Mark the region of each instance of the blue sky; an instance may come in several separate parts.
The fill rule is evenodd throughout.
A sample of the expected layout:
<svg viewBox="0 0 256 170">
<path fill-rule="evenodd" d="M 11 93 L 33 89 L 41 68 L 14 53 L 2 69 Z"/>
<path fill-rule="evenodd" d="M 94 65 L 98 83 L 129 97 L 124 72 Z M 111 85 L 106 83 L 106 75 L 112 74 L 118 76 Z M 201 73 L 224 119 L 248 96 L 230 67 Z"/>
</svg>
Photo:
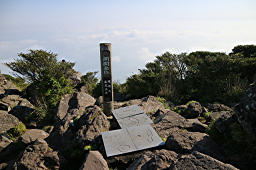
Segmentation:
<svg viewBox="0 0 256 170">
<path fill-rule="evenodd" d="M 113 72 L 113 76 L 114 80 L 122 82 L 129 76 L 138 72 L 138 68 L 143 68 L 146 63 L 154 60 L 154 57 L 168 51 L 172 53 L 188 52 L 202 50 L 219 51 L 229 53 L 235 45 L 252 44 L 256 44 L 256 0 L 118 0 L 82 0 L 35 0 L 0 0 L 0 68 L 3 73 L 11 73 L 2 63 L 13 61 L 19 52 L 25 52 L 29 49 L 44 49 L 58 54 L 60 60 L 65 59 L 76 63 L 75 69 L 85 74 L 87 71 L 100 71 L 99 48 L 99 42 L 112 42 Z"/>
</svg>

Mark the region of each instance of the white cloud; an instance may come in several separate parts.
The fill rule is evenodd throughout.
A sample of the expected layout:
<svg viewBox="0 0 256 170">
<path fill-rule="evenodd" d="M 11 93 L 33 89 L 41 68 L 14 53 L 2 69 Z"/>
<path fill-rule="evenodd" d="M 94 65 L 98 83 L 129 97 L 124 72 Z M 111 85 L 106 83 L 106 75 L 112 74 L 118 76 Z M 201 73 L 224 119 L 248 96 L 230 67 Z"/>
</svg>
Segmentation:
<svg viewBox="0 0 256 170">
<path fill-rule="evenodd" d="M 113 56 L 112 59 L 113 62 L 119 63 L 120 61 L 120 57 L 118 56 Z"/>
</svg>

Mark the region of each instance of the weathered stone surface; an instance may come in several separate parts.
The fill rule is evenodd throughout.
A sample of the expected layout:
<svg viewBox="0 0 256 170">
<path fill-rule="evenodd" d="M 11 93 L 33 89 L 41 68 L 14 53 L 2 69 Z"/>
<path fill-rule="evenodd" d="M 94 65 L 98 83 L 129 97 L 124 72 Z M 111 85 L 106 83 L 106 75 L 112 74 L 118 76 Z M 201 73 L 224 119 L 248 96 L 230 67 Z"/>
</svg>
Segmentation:
<svg viewBox="0 0 256 170">
<path fill-rule="evenodd" d="M 197 152 L 193 152 L 193 154 L 183 155 L 180 157 L 176 163 L 171 165 L 169 169 L 174 170 L 184 170 L 182 169 L 191 170 L 201 170 L 205 169 L 205 170 L 209 169 L 213 169 L 232 170 L 236 170 L 238 169 L 229 164 L 226 164 L 215 159 L 207 155 Z"/>
<path fill-rule="evenodd" d="M 38 139 L 32 144 L 27 147 L 18 157 L 14 162 L 13 164 L 9 165 L 7 169 L 36 169 L 41 170 L 56 169 L 60 169 L 62 164 L 64 161 L 62 157 L 60 156 L 58 152 L 52 150 L 44 140 L 40 139 Z"/>
<path fill-rule="evenodd" d="M 72 96 L 71 94 L 67 94 L 62 97 L 58 106 L 57 112 L 56 114 L 58 119 L 61 120 L 65 117 L 68 111 L 69 107 L 69 100 L 70 100 Z"/>
<path fill-rule="evenodd" d="M 154 124 L 152 125 L 153 127 L 159 135 L 159 136 L 167 138 L 173 131 L 175 131 L 180 128 L 186 128 L 187 126 L 187 120 L 183 117 L 175 112 L 171 111 L 170 111 L 166 113 L 164 117 L 157 117 L 155 118 L 159 120 Z"/>
<path fill-rule="evenodd" d="M 215 142 L 212 141 L 210 137 L 206 134 L 205 133 L 193 132 L 189 132 L 185 130 L 175 131 L 177 132 L 170 134 L 170 135 L 167 139 L 166 144 L 166 148 L 170 150 L 174 151 L 178 153 L 189 153 L 193 151 L 198 151 L 205 154 L 210 155 L 210 156 L 218 159 L 221 160 L 223 159 L 221 150 L 218 147 Z"/>
<path fill-rule="evenodd" d="M 7 80 L 6 79 L 4 76 L 5 75 L 0 74 L 0 96 L 2 94 L 6 94 L 6 90 L 11 89 L 17 89 L 17 87 L 11 82 Z"/>
<path fill-rule="evenodd" d="M 186 129 L 191 132 L 200 132 L 205 133 L 207 128 L 209 127 L 207 125 L 202 123 L 197 119 L 187 119 L 187 123 L 188 125 Z"/>
<path fill-rule="evenodd" d="M 235 106 L 236 116 L 239 122 L 247 133 L 253 137 L 256 142 L 256 123 L 255 125 L 256 119 L 256 82 L 252 83 L 247 90 L 247 95 L 242 99 L 240 103 Z"/>
<path fill-rule="evenodd" d="M 23 122 L 26 126 L 30 126 L 32 120 L 30 120 L 30 116 L 34 110 L 35 109 L 25 106 L 18 105 L 14 107 L 9 113 L 13 115 Z"/>
<path fill-rule="evenodd" d="M 77 121 L 77 126 L 79 130 L 76 133 L 76 138 L 79 142 L 80 143 L 84 144 L 92 141 L 93 140 L 103 132 L 108 131 L 110 127 L 110 123 L 107 118 L 105 114 L 101 111 L 99 107 L 95 105 L 96 106 L 87 107 L 85 112 Z"/>
<path fill-rule="evenodd" d="M 38 129 L 31 129 L 27 130 L 22 136 L 20 136 L 19 140 L 24 143 L 26 144 L 30 144 L 29 143 L 34 141 L 38 139 L 44 139 L 48 137 L 49 135 L 49 134 L 42 130 Z"/>
<path fill-rule="evenodd" d="M 229 107 L 223 104 L 209 104 L 206 106 L 209 111 L 214 112 L 229 111 L 233 110 Z"/>
<path fill-rule="evenodd" d="M 146 152 L 133 162 L 127 169 L 128 170 L 154 170 L 167 169 L 168 167 L 176 162 L 178 154 L 175 153 L 175 152 L 162 149 L 163 150 L 158 150 L 151 152 L 150 151 Z"/>
<path fill-rule="evenodd" d="M 189 104 L 184 114 L 182 114 L 185 118 L 189 119 L 196 118 L 203 112 L 203 108 L 199 102 L 193 102 Z"/>
<path fill-rule="evenodd" d="M 33 107 L 33 106 L 28 100 L 23 98 L 19 95 L 6 95 L 6 96 L 0 99 L 0 101 L 2 104 L 3 105 L 7 106 L 9 111 L 11 109 L 18 105 L 22 106 Z"/>
<path fill-rule="evenodd" d="M 8 139 L 6 136 L 2 135 L 0 135 L 0 152 L 9 145 L 12 141 L 13 140 Z"/>
<path fill-rule="evenodd" d="M 12 115 L 7 113 L 6 111 L 1 111 L 0 109 L 0 134 L 5 132 L 14 127 L 17 125 L 18 125 L 19 121 L 17 117 L 16 119 L 16 117 Z"/>
<path fill-rule="evenodd" d="M 81 82 L 82 74 L 81 72 L 74 72 L 71 76 L 70 78 L 74 84 L 77 84 Z"/>
<path fill-rule="evenodd" d="M 141 99 L 129 100 L 131 101 L 126 102 L 126 105 L 135 105 L 133 104 L 141 106 L 144 112 L 146 113 L 151 112 L 155 112 L 159 109 L 165 109 L 164 105 L 159 101 L 158 102 L 157 97 L 152 96 L 149 96 L 145 97 Z"/>
<path fill-rule="evenodd" d="M 221 134 L 225 134 L 225 133 L 231 125 L 235 122 L 236 122 L 236 119 L 233 111 L 228 111 L 226 112 L 222 112 L 222 114 L 217 118 L 219 119 L 216 119 L 214 126 Z"/>
<path fill-rule="evenodd" d="M 81 167 L 80 170 L 108 170 L 108 166 L 106 161 L 101 154 L 97 151 L 90 151 L 87 155 L 85 161 Z"/>
<path fill-rule="evenodd" d="M 85 112 L 86 107 L 89 106 L 94 105 L 95 101 L 95 99 L 89 95 L 82 91 L 78 92 L 73 93 L 71 99 L 70 96 L 66 96 L 62 99 L 61 104 L 64 106 L 59 106 L 59 110 L 57 111 L 59 116 L 58 116 L 59 121 L 54 128 L 49 137 L 47 140 L 52 145 L 57 149 L 64 150 L 63 146 L 68 144 L 67 143 L 73 140 L 75 132 L 71 129 L 74 128 L 74 121 L 79 119 Z M 99 107 L 98 110 L 100 110 Z"/>
</svg>

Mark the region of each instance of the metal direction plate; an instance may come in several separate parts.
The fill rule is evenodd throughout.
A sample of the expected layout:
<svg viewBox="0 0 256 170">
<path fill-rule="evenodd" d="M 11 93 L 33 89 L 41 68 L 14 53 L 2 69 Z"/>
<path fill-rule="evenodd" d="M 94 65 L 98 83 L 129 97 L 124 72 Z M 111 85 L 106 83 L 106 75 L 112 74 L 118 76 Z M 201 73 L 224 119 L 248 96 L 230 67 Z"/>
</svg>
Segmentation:
<svg viewBox="0 0 256 170">
<path fill-rule="evenodd" d="M 118 122 L 121 128 L 123 128 L 137 126 L 145 125 L 153 123 L 151 119 L 145 114 L 143 113 L 144 114 L 140 114 L 128 117 L 121 119 L 117 119 Z"/>
<path fill-rule="evenodd" d="M 165 144 L 164 143 L 155 131 L 150 125 L 142 125 L 144 126 L 139 126 L 126 128 L 102 133 L 102 136 L 107 156 L 112 156 L 131 152 L 145 149 L 158 146 Z"/>
<path fill-rule="evenodd" d="M 125 107 L 124 107 L 117 109 L 113 110 L 112 112 L 116 119 L 119 120 L 117 119 L 122 119 L 127 117 L 139 114 L 144 113 L 142 109 L 137 105 L 133 105 Z"/>
</svg>

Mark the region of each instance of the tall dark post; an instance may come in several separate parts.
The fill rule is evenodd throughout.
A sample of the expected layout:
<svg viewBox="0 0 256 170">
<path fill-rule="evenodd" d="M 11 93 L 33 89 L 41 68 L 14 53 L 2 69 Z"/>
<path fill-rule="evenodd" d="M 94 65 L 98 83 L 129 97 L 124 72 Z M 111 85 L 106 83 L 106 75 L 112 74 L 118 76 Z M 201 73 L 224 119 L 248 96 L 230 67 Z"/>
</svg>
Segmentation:
<svg viewBox="0 0 256 170">
<path fill-rule="evenodd" d="M 102 87 L 103 103 L 103 107 L 104 113 L 108 116 L 110 116 L 113 109 L 113 92 L 112 73 L 112 62 L 111 64 L 112 54 L 111 43 L 100 43 L 100 50 L 101 68 L 101 73 Z"/>
</svg>

